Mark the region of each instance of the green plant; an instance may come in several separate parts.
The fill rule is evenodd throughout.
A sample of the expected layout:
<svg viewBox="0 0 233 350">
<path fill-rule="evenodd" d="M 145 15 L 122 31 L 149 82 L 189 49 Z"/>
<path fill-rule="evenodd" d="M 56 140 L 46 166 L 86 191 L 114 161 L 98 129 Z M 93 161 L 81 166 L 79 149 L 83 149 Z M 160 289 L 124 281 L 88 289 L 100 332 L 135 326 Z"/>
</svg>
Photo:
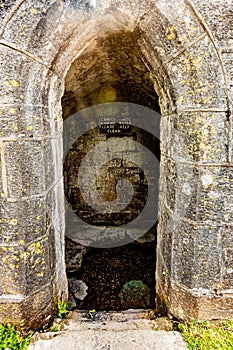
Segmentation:
<svg viewBox="0 0 233 350">
<path fill-rule="evenodd" d="M 169 272 L 167 268 L 166 270 L 161 273 L 166 277 L 169 277 Z"/>
<path fill-rule="evenodd" d="M 182 334 L 190 350 L 232 350 L 233 346 L 233 321 L 215 321 L 211 322 L 209 321 L 203 322 L 194 322 L 183 324 L 179 323 L 177 328 Z"/>
<path fill-rule="evenodd" d="M 61 318 L 66 318 L 69 312 L 69 303 L 67 303 L 63 300 L 59 298 L 57 304 L 57 317 L 63 319 Z"/>
<path fill-rule="evenodd" d="M 29 332 L 26 336 L 23 336 L 21 332 L 17 330 L 14 326 L 10 325 L 4 325 L 0 324 L 0 350 L 26 350 L 30 342 L 31 336 L 32 338 L 33 332 Z"/>
<path fill-rule="evenodd" d="M 38 330 L 39 333 L 54 332 L 55 332 L 59 331 L 59 324 L 52 325 L 50 324 L 46 324 L 42 326 L 41 329 Z"/>
<path fill-rule="evenodd" d="M 57 325 L 55 325 L 51 327 L 47 330 L 50 332 L 58 332 L 59 330 L 59 326 Z"/>
</svg>

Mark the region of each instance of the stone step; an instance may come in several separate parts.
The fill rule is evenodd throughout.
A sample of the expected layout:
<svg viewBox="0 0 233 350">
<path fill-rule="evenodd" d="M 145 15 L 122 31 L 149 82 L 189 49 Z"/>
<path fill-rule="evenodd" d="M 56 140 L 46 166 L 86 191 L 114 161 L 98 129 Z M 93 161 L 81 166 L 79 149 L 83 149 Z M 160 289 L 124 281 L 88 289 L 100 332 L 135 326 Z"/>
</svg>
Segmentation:
<svg viewBox="0 0 233 350">
<path fill-rule="evenodd" d="M 180 333 L 172 331 L 158 330 L 158 322 L 161 326 L 161 319 L 153 320 L 148 319 L 148 312 L 144 312 L 136 310 L 128 310 L 124 312 L 73 312 L 71 319 L 65 321 L 63 325 L 63 330 L 57 332 L 37 333 L 32 340 L 28 350 L 187 350 L 187 347 Z M 162 322 L 165 328 L 169 326 L 164 318 Z"/>
<path fill-rule="evenodd" d="M 176 332 L 145 330 L 137 329 L 139 330 L 105 331 L 101 330 L 66 331 L 62 334 L 56 336 L 51 339 L 45 340 L 40 339 L 36 343 L 29 346 L 28 350 L 187 350 L 187 348 L 180 333 Z"/>
</svg>

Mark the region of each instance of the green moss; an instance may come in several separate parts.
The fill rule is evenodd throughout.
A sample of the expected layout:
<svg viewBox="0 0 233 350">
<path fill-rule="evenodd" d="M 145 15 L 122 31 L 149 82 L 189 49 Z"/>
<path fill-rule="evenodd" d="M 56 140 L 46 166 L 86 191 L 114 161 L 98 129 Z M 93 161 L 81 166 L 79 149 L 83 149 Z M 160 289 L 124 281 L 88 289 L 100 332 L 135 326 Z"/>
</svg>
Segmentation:
<svg viewBox="0 0 233 350">
<path fill-rule="evenodd" d="M 208 321 L 204 322 L 196 322 L 192 321 L 194 322 L 184 324 L 178 323 L 178 329 L 182 334 L 190 350 L 215 350 L 219 349 L 224 350 L 232 350 L 233 346 L 233 321 L 218 321 L 212 322 Z"/>
<path fill-rule="evenodd" d="M 119 295 L 121 300 L 121 303 L 124 308 L 141 308 L 148 307 L 150 303 L 150 291 L 149 287 L 139 280 L 132 280 L 134 281 L 129 281 L 124 284 L 121 290 Z"/>
</svg>

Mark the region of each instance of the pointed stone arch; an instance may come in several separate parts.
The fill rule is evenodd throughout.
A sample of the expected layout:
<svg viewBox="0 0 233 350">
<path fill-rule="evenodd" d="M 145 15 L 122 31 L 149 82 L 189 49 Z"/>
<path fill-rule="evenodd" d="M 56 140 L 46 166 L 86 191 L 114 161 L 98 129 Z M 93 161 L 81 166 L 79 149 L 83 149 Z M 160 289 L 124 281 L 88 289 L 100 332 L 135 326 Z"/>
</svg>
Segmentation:
<svg viewBox="0 0 233 350">
<path fill-rule="evenodd" d="M 143 61 L 150 70 L 155 89 L 159 97 L 162 114 L 161 131 L 161 152 L 160 207 L 156 273 L 158 302 L 164 303 L 173 316 L 187 320 L 191 319 L 224 318 L 232 316 L 232 285 L 223 267 L 223 253 L 229 246 L 232 211 L 227 195 L 231 188 L 229 102 L 226 87 L 226 77 L 220 54 L 210 32 L 191 2 L 180 0 L 175 3 L 167 1 L 140 1 L 136 4 L 128 1 L 99 1 L 96 6 L 93 1 L 89 5 L 70 1 L 66 2 L 17 0 L 8 11 L 2 23 L 0 60 L 5 67 L 2 71 L 1 106 L 4 129 L 0 138 L 2 170 L 1 190 L 2 218 L 2 258 L 0 268 L 2 278 L 1 313 L 1 322 L 16 322 L 35 327 L 47 321 L 54 311 L 54 300 L 61 296 L 66 298 L 67 292 L 64 258 L 64 220 L 62 162 L 62 129 L 61 100 L 64 90 L 64 79 L 71 64 L 85 50 L 95 48 L 97 38 L 123 29 L 138 32 Z"/>
</svg>

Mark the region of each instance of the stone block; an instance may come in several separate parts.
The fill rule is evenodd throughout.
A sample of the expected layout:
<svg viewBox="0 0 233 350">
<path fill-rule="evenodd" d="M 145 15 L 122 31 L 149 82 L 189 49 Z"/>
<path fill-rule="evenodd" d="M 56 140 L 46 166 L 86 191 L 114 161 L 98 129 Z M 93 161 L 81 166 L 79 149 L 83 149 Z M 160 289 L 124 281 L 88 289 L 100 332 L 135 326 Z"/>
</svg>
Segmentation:
<svg viewBox="0 0 233 350">
<path fill-rule="evenodd" d="M 54 226 L 55 225 L 51 224 L 47 231 L 48 240 L 49 246 L 49 262 L 51 274 L 54 279 L 55 266 L 56 260 L 56 240 Z"/>
<path fill-rule="evenodd" d="M 174 133 L 174 128 L 175 114 L 172 114 L 164 116 L 161 117 L 160 130 L 160 148 L 161 154 L 163 154 L 170 157 L 175 154 L 174 153 L 172 149 L 172 136 Z"/>
<path fill-rule="evenodd" d="M 176 166 L 177 172 L 177 177 L 175 187 L 175 202 L 174 211 L 175 215 L 181 218 L 187 219 L 189 220 L 196 221 L 197 211 L 198 192 L 199 176 L 199 172 L 197 167 L 190 164 L 185 164 L 177 162 Z"/>
<path fill-rule="evenodd" d="M 4 324 L 10 323 L 13 324 L 17 324 L 17 326 L 22 326 L 26 330 L 35 330 L 46 324 L 46 326 L 51 319 L 55 311 L 55 306 L 52 301 L 53 293 L 52 285 L 42 288 L 31 296 L 25 297 L 25 298 L 21 295 L 17 295 L 12 297 L 12 295 L 8 295 L 0 296 L 0 307 L 1 309 L 0 322 Z"/>
<path fill-rule="evenodd" d="M 63 231 L 64 231 L 63 221 L 64 211 L 64 194 L 63 183 L 63 179 L 59 179 L 61 180 L 53 187 L 47 192 L 46 197 L 46 229 L 50 229 L 51 225 L 52 227 L 56 226 L 56 231 L 58 228 L 58 232 Z"/>
<path fill-rule="evenodd" d="M 24 251 L 23 246 L 20 245 L 16 246 L 0 246 L 0 260 L 1 290 L 0 294 L 8 294 L 13 295 L 20 294 L 24 294 L 25 290 L 25 270 L 24 261 L 22 257 Z"/>
<path fill-rule="evenodd" d="M 25 295 L 31 295 L 42 287 L 50 283 L 51 273 L 49 252 L 48 237 L 43 238 L 33 242 L 26 246 L 23 253 L 23 257 L 25 273 Z"/>
<path fill-rule="evenodd" d="M 10 323 L 19 325 L 20 326 L 25 324 L 25 319 L 24 321 L 23 316 L 22 297 L 17 298 L 10 296 L 12 295 L 7 295 L 7 297 L 4 296 L 4 300 L 0 295 L 0 308 L 1 310 L 0 321 L 3 325 L 4 324 Z"/>
<path fill-rule="evenodd" d="M 1 214 L 0 225 L 0 242 L 3 244 L 12 244 L 14 243 L 19 244 L 19 242 L 29 243 L 42 237 L 46 234 L 45 221 L 46 223 L 45 202 L 45 197 L 37 197 L 39 198 L 26 199 L 19 201 L 13 202 L 5 201 L 2 206 L 0 210 Z"/>
<path fill-rule="evenodd" d="M 64 214 L 58 217 L 53 223 L 54 227 L 54 235 L 55 236 L 51 235 L 51 245 L 53 244 L 52 241 L 54 236 L 55 245 L 55 251 L 56 259 L 54 263 L 55 265 L 55 272 L 53 285 L 57 296 L 62 296 L 65 301 L 68 296 L 68 289 L 66 272 L 65 259 L 65 227 Z M 54 247 L 51 246 L 52 250 Z M 53 233 L 53 228 L 52 231 Z M 52 260 L 52 255 L 51 258 Z"/>
<path fill-rule="evenodd" d="M 7 1 L 2 1 L 0 5 L 0 27 L 2 30 L 2 22 L 3 18 L 7 16 L 12 9 L 13 6 L 15 2 L 15 0 L 9 0 L 6 2 Z"/>
<path fill-rule="evenodd" d="M 227 88 L 229 96 L 229 104 L 230 104 L 229 108 L 230 108 L 228 116 L 230 124 L 231 122 L 232 124 L 233 105 L 233 49 L 232 52 L 222 53 L 223 61 L 227 76 L 227 78 L 229 86 L 227 86 Z M 233 129 L 231 125 L 230 134 L 231 139 L 229 152 L 230 152 L 230 158 L 231 164 L 233 161 L 233 140 L 232 142 L 233 134 Z"/>
<path fill-rule="evenodd" d="M 175 196 L 176 187 L 177 179 L 177 173 L 176 164 L 173 159 L 166 157 L 162 155 L 161 159 L 160 174 L 160 195 L 163 194 L 163 199 L 168 207 L 172 210 L 174 209 L 176 197 Z"/>
<path fill-rule="evenodd" d="M 173 228 L 175 234 L 173 234 L 173 248 L 172 255 L 174 259 L 173 262 L 173 272 L 172 277 L 177 282 L 189 288 L 193 288 L 211 290 L 215 288 L 221 282 L 221 271 L 220 264 L 221 248 L 219 244 L 219 230 L 218 228 L 206 225 L 193 225 L 186 222 L 177 221 Z"/>
<path fill-rule="evenodd" d="M 181 320 L 185 320 L 190 321 L 199 319 L 198 314 L 198 298 L 194 295 L 193 295 L 191 291 L 179 284 L 177 284 L 172 281 L 168 292 L 169 312 L 170 313 L 176 317 Z"/>
<path fill-rule="evenodd" d="M 136 17 L 142 13 L 146 12 L 149 9 L 147 8 L 151 9 L 151 7 L 147 0 L 142 0 L 138 3 L 134 3 L 136 2 L 133 0 L 126 1 L 118 0 L 114 0 L 114 5 L 116 5 L 116 8 L 121 8 L 123 13 L 128 14 L 133 13 L 135 16 Z M 95 7 L 99 10 L 100 9 L 107 9 L 112 4 L 112 0 L 104 0 L 100 3 L 96 3 Z M 122 15 L 122 19 L 127 20 L 127 18 L 125 19 Z M 128 22 L 124 22 L 125 24 Z"/>
<path fill-rule="evenodd" d="M 42 145 L 43 149 L 44 156 L 45 172 L 45 187 L 46 189 L 50 189 L 52 185 L 54 185 L 57 180 L 56 176 L 57 176 L 58 171 L 61 172 L 62 164 L 61 159 L 62 161 L 62 154 L 61 149 L 59 153 L 59 150 L 58 143 L 56 139 L 48 138 L 44 138 Z"/>
<path fill-rule="evenodd" d="M 3 152 L 2 154 L 3 150 L 1 142 L 0 145 L 0 204 L 2 201 L 4 196 L 3 181 L 3 173 L 5 169 L 5 165 L 3 163 L 3 159 L 2 161 Z"/>
<path fill-rule="evenodd" d="M 60 220 L 60 226 L 64 218 L 64 190 L 63 179 L 64 178 L 60 177 L 56 184 L 53 188 L 53 200 L 54 198 L 53 205 L 54 205 L 52 213 L 53 213 L 53 221 Z"/>
<path fill-rule="evenodd" d="M 162 272 L 160 273 L 164 274 L 167 270 L 168 275 L 171 276 L 172 256 L 172 250 L 173 220 L 173 215 L 167 208 L 162 205 L 160 205 L 160 209 L 158 221 L 159 219 L 159 221 L 157 237 L 157 256 L 160 255 L 162 260 L 163 260 L 163 267 L 160 266 L 160 263 L 157 262 L 157 268 L 162 268 Z"/>
<path fill-rule="evenodd" d="M 53 221 L 53 211 L 55 207 L 55 201 L 53 188 L 52 188 L 47 192 L 46 197 L 46 229 L 48 229 Z"/>
<path fill-rule="evenodd" d="M 33 0 L 29 2 L 24 2 L 19 6 L 18 6 L 17 10 L 8 22 L 5 28 L 3 36 L 5 40 L 12 42 L 22 49 L 26 50 L 29 44 L 32 39 L 32 34 L 36 35 L 38 25 L 42 20 L 45 14 L 51 6 L 55 1 L 51 0 L 47 1 L 45 0 L 39 1 L 37 0 Z"/>
<path fill-rule="evenodd" d="M 229 248 L 225 248 L 223 252 L 223 284 L 222 288 L 225 289 L 232 289 L 233 285 L 233 244 L 231 247 L 229 244 Z"/>
<path fill-rule="evenodd" d="M 210 294 L 205 290 L 196 292 L 182 288 L 180 284 L 171 283 L 171 287 L 169 291 L 169 298 L 168 298 L 170 307 L 169 312 L 174 315 L 179 319 L 188 320 L 188 321 L 197 320 L 201 321 L 221 319 L 224 320 L 226 319 L 226 313 L 229 319 L 232 318 L 233 312 L 233 303 L 232 296 L 227 293 L 220 295 L 216 295 Z"/>
<path fill-rule="evenodd" d="M 156 52 L 159 61 L 163 62 L 168 60 L 175 55 L 176 52 L 187 47 L 189 43 L 203 33 L 203 29 L 191 9 L 186 6 L 183 1 L 176 2 L 172 7 L 163 1 L 157 1 L 155 10 L 151 10 L 149 14 L 140 21 L 140 29 L 141 29 L 143 38 L 150 44 L 152 51 Z"/>
<path fill-rule="evenodd" d="M 39 63 L 17 51 L 9 48 L 3 45 L 0 45 L 1 49 L 0 54 L 0 64 L 1 68 L 0 75 L 0 79 L 1 83 L 0 88 L 0 96 L 2 104 L 12 104 L 14 109 L 16 104 L 38 105 L 42 106 L 47 105 L 47 98 L 48 90 L 47 92 L 48 74 L 48 68 L 44 67 L 41 63 Z M 12 109 L 10 113 L 15 115 L 17 111 Z"/>
<path fill-rule="evenodd" d="M 233 36 L 231 28 L 232 28 L 233 22 L 232 8 L 232 4 L 231 0 L 218 1 L 214 2 L 210 0 L 205 1 L 193 0 L 194 5 L 201 15 L 204 20 L 207 24 L 213 36 L 216 41 L 218 46 L 220 47 L 222 51 L 232 51 L 233 43 Z"/>
<path fill-rule="evenodd" d="M 3 39 L 14 44 L 22 50 L 26 50 L 30 53 L 34 54 L 37 59 L 42 61 L 44 65 L 50 65 L 63 43 L 80 24 L 80 22 L 84 17 L 82 2 L 75 3 L 74 1 L 58 2 L 53 0 L 45 1 L 33 0 L 29 2 L 23 2 L 14 15 L 8 22 L 3 34 Z M 87 12 L 85 16 L 89 16 Z"/>
<path fill-rule="evenodd" d="M 226 97 L 224 87 L 225 82 L 223 72 L 220 64 L 219 59 L 214 47 L 207 36 L 200 41 L 194 44 L 166 65 L 168 74 L 172 82 L 176 97 L 177 106 L 178 110 L 191 109 L 221 108 L 226 109 Z"/>
<path fill-rule="evenodd" d="M 57 304 L 53 287 L 50 283 L 48 286 L 42 287 L 32 295 L 28 295 L 22 302 L 22 312 L 24 323 L 26 328 L 35 330 L 41 327 L 41 325 L 47 325 L 50 320 L 52 320 L 55 315 Z"/>
<path fill-rule="evenodd" d="M 220 230 L 220 232 L 222 243 L 223 249 L 229 248 L 233 248 L 233 226 L 227 225 L 223 225 Z"/>
<path fill-rule="evenodd" d="M 177 160 L 189 162 L 222 163 L 227 162 L 228 156 L 228 150 L 227 146 L 228 142 L 228 131 L 227 120 L 225 112 L 185 112 L 185 111 L 162 119 L 161 138 L 162 143 L 161 147 L 163 152 L 164 152 L 174 159 Z"/>
<path fill-rule="evenodd" d="M 215 238 L 207 239 L 205 244 L 201 245 L 201 243 L 197 243 L 197 246 L 195 250 L 195 261 L 197 262 L 194 266 L 193 282 L 192 283 L 193 287 L 198 290 L 205 289 L 210 292 L 214 293 L 221 285 L 222 276 L 220 262 L 220 257 L 221 253 L 220 248 L 218 244 L 217 234 L 215 234 Z M 208 231 L 211 236 L 215 230 L 218 232 L 218 229 L 210 228 L 205 229 L 204 227 L 201 231 Z M 203 237 L 205 233 L 204 232 Z"/>
<path fill-rule="evenodd" d="M 171 275 L 169 265 L 170 267 L 170 262 L 167 267 L 167 263 L 164 260 L 162 255 L 160 251 L 157 249 L 156 256 L 156 304 L 158 308 L 162 307 L 162 314 L 166 313 L 167 303 L 168 302 L 167 298 L 169 294 L 170 281 L 170 277 Z M 165 306 L 165 311 L 163 308 Z M 165 301 L 165 305 L 164 304 Z"/>
<path fill-rule="evenodd" d="M 192 288 L 194 283 L 194 276 L 196 272 L 195 265 L 196 258 L 195 255 L 195 231 L 193 227 L 186 223 L 177 220 L 173 220 L 172 229 L 172 245 L 171 254 L 173 258 L 172 261 L 171 279 L 179 283 L 188 288 Z"/>
<path fill-rule="evenodd" d="M 233 51 L 231 52 L 227 51 L 229 52 L 224 52 L 222 53 L 222 57 L 224 65 L 224 67 L 226 71 L 229 84 L 230 87 L 233 87 Z"/>
<path fill-rule="evenodd" d="M 37 141 L 32 139 L 33 140 L 24 140 L 8 142 L 4 142 L 4 147 L 6 166 L 7 177 L 8 193 L 10 197 L 18 198 L 43 193 L 45 189 L 44 178 L 44 167 L 43 152 L 42 148 L 41 141 Z"/>
<path fill-rule="evenodd" d="M 54 133 L 54 126 L 53 128 L 54 120 L 49 120 L 47 109 L 42 107 L 34 106 L 21 105 L 21 106 L 16 105 L 8 106 L 0 106 L 0 137 L 4 139 L 5 138 L 25 137 L 26 138 L 41 138 L 47 135 L 50 135 Z"/>
<path fill-rule="evenodd" d="M 197 208 L 198 212 L 197 219 L 198 221 L 202 221 L 215 223 L 222 224 L 223 222 L 228 223 L 233 223 L 233 206 L 232 202 L 233 198 L 233 180 L 232 167 L 216 166 L 203 167 L 200 168 L 200 178 L 198 199 Z"/>
<path fill-rule="evenodd" d="M 17 246 L 2 246 L 0 251 L 1 255 L 0 259 L 1 263 L 1 275 L 2 277 L 1 294 L 18 294 L 27 295 L 32 294 L 50 282 L 51 274 L 49 260 L 49 251 L 47 237 L 45 237 L 38 241 L 25 245 L 22 240 Z"/>
<path fill-rule="evenodd" d="M 176 92 L 175 90 L 172 82 L 165 67 L 161 67 L 152 75 L 151 75 L 154 82 L 154 88 L 156 92 L 159 97 L 159 104 L 162 115 L 165 116 L 174 114 L 177 110 L 176 101 Z M 153 71 L 153 68 L 150 69 Z"/>
<path fill-rule="evenodd" d="M 162 157 L 161 169 L 160 184 L 160 197 L 162 201 L 165 201 L 166 205 L 173 211 L 175 215 L 181 218 L 185 218 L 191 220 L 196 220 L 198 184 L 199 182 L 199 171 L 197 167 L 191 164 L 184 164 L 173 160 L 172 158 Z M 163 194 L 161 197 L 161 193 Z"/>
</svg>

